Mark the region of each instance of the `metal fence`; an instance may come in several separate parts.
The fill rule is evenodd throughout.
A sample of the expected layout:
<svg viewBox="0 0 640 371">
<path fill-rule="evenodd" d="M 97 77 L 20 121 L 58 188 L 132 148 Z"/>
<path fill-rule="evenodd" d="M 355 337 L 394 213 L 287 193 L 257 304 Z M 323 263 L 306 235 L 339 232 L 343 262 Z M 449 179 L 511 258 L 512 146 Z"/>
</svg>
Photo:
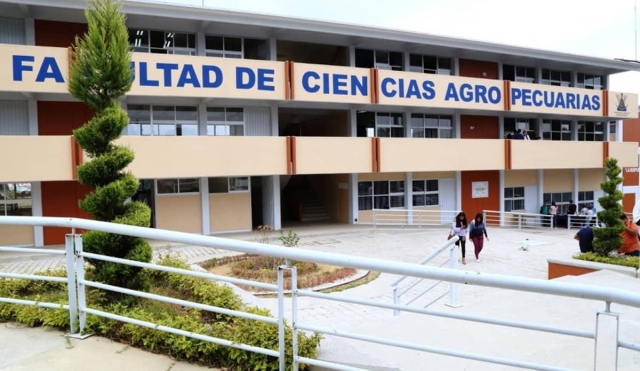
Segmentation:
<svg viewBox="0 0 640 371">
<path fill-rule="evenodd" d="M 373 209 L 372 223 L 375 229 L 419 229 L 425 227 L 446 226 L 450 226 L 459 211 L 449 210 L 418 210 L 396 209 Z"/>
<path fill-rule="evenodd" d="M 457 314 L 452 311 L 440 311 L 375 300 L 361 300 L 342 294 L 330 294 L 298 289 L 296 268 L 291 266 L 279 266 L 276 286 L 267 284 L 99 255 L 83 252 L 81 235 L 67 235 L 64 253 L 41 249 L 3 248 L 0 251 L 8 251 L 47 254 L 65 254 L 67 261 L 67 278 L 45 277 L 23 274 L 2 274 L 0 277 L 68 282 L 69 304 L 62 307 L 70 311 L 72 335 L 82 337 L 87 313 L 158 330 L 279 358 L 279 369 L 285 371 L 284 270 L 291 271 L 291 280 L 293 370 L 297 370 L 300 363 L 338 370 L 366 371 L 355 367 L 298 356 L 298 331 L 311 331 L 339 337 L 490 363 L 535 370 L 567 370 L 560 367 L 447 349 L 347 332 L 335 328 L 318 326 L 300 321 L 298 317 L 298 298 L 304 296 L 333 301 L 387 309 L 391 317 L 392 311 L 400 311 L 571 336 L 599 340 L 598 331 L 586 331 L 486 317 Z M 97 231 L 190 245 L 202 246 L 300 261 L 355 268 L 403 276 L 462 284 L 490 287 L 606 302 L 605 309 L 597 313 L 596 322 L 603 316 L 619 316 L 610 310 L 611 302 L 640 309 L 640 294 L 608 287 L 489 274 L 480 274 L 452 269 L 299 249 L 163 230 L 137 227 L 81 219 L 46 217 L 0 217 L 0 225 L 21 225 L 72 228 Z M 107 261 L 115 263 L 226 282 L 233 284 L 250 285 L 277 291 L 278 310 L 276 319 L 152 294 L 124 289 L 86 280 L 84 276 L 84 258 Z M 278 324 L 279 349 L 267 349 L 163 326 L 89 308 L 86 303 L 87 286 L 121 293 L 264 322 Z M 0 301 L 13 304 L 60 308 L 59 304 L 2 298 Z M 640 352 L 640 345 L 620 340 L 617 331 L 614 346 Z"/>
</svg>

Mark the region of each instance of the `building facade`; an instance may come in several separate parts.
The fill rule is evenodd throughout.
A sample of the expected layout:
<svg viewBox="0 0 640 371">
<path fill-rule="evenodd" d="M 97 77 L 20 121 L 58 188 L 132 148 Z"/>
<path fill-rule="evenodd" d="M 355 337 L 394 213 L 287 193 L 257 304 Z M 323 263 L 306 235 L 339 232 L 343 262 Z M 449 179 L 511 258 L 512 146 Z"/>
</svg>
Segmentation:
<svg viewBox="0 0 640 371">
<path fill-rule="evenodd" d="M 142 180 L 136 199 L 145 200 L 153 209 L 153 227 L 206 234 L 246 231 L 266 223 L 278 229 L 288 221 L 331 221 L 339 223 L 371 223 L 374 209 L 403 209 L 409 224 L 414 210 L 463 210 L 471 215 L 484 210 L 536 212 L 545 200 L 555 201 L 563 211 L 571 198 L 580 204 L 597 204 L 605 157 L 616 157 L 624 168 L 638 168 L 638 144 L 622 141 L 622 119 L 638 117 L 638 95 L 609 91 L 609 75 L 640 69 L 631 63 L 389 30 L 172 5 L 125 1 L 135 75 L 133 87 L 122 102 L 131 120 L 118 143 L 130 146 L 137 155 L 129 170 Z M 72 131 L 90 119 L 94 113 L 67 92 L 68 48 L 86 29 L 83 16 L 84 0 L 0 0 L 0 208 L 5 215 L 88 217 L 77 205 L 90 189 L 77 183 L 75 167 L 90 160 L 73 140 Z M 62 243 L 66 231 L 57 228 L 0 227 L 0 244 L 43 246 Z M 532 140 L 510 140 L 518 130 L 528 133 Z"/>
</svg>

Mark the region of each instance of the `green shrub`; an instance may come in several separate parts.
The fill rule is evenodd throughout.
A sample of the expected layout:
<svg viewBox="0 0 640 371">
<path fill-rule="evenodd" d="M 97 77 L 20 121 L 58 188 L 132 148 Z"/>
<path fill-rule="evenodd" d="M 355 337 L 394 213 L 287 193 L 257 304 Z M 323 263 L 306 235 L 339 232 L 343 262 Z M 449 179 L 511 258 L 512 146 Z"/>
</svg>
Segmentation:
<svg viewBox="0 0 640 371">
<path fill-rule="evenodd" d="M 594 253 L 583 253 L 578 255 L 574 256 L 574 259 L 609 264 L 623 266 L 632 267 L 638 270 L 639 264 L 639 258 L 637 257 L 621 255 L 604 257 Z"/>
<path fill-rule="evenodd" d="M 104 292 L 97 290 L 89 290 L 87 300 L 91 308 L 145 321 L 241 343 L 277 350 L 278 346 L 278 325 L 212 313 L 144 299 L 136 301 L 134 306 L 122 302 L 105 302 Z M 240 371 L 258 370 L 273 371 L 278 370 L 278 360 L 275 358 L 163 332 L 157 330 L 88 315 L 86 331 L 157 353 L 166 354 L 176 359 L 213 367 L 223 367 Z M 209 280 L 163 272 L 143 270 L 141 274 L 149 281 L 151 292 L 219 307 L 267 316 L 272 316 L 268 310 L 246 306 L 230 287 L 217 284 Z M 67 300 L 66 284 L 10 279 L 0 279 L 0 296 L 65 304 Z M 0 320 L 16 321 L 32 326 L 50 326 L 65 330 L 69 328 L 69 315 L 66 309 L 51 309 L 0 303 Z M 298 332 L 299 355 L 315 359 L 322 336 L 317 334 L 309 336 Z M 172 256 L 160 256 L 159 264 L 188 270 L 188 265 L 183 261 Z M 292 334 L 291 326 L 286 325 L 286 338 L 287 370 L 291 370 L 292 350 L 291 346 Z M 39 273 L 45 275 L 66 276 L 65 271 Z M 96 272 L 88 271 L 87 278 L 91 280 Z M 309 369 L 301 366 L 302 370 Z"/>
<path fill-rule="evenodd" d="M 600 222 L 604 223 L 604 227 L 594 229 L 594 234 L 595 238 L 593 242 L 594 253 L 603 257 L 608 257 L 610 253 L 618 251 L 622 244 L 622 238 L 620 234 L 624 229 L 623 222 L 619 219 L 623 212 L 620 202 L 623 198 L 623 193 L 617 188 L 622 182 L 620 175 L 622 170 L 617 163 L 617 159 L 613 158 L 607 158 L 605 162 L 607 180 L 601 183 L 600 187 L 605 194 L 605 196 L 599 198 L 598 201 L 603 210 L 599 211 L 597 215 Z"/>
</svg>

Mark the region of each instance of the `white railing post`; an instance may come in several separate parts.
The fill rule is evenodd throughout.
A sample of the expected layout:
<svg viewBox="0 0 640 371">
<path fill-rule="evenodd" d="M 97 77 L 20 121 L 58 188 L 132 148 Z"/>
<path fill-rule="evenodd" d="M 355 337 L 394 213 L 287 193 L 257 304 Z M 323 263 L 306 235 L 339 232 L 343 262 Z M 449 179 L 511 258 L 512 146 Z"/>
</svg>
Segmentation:
<svg viewBox="0 0 640 371">
<path fill-rule="evenodd" d="M 393 301 L 394 305 L 400 305 L 400 300 L 398 286 L 394 286 L 393 289 Z M 398 309 L 394 309 L 393 314 L 394 316 L 398 316 L 399 315 L 399 311 Z"/>
<path fill-rule="evenodd" d="M 614 371 L 618 370 L 619 334 L 619 314 L 610 311 L 610 303 L 607 302 L 605 311 L 598 311 L 596 315 L 596 323 L 594 345 L 594 371 L 602 371 L 609 370 Z"/>
<path fill-rule="evenodd" d="M 554 216 L 552 215 L 547 216 L 549 217 L 549 228 L 552 230 L 554 226 Z"/>
<path fill-rule="evenodd" d="M 376 209 L 373 209 L 373 224 L 375 230 L 377 227 L 377 216 Z"/>
<path fill-rule="evenodd" d="M 567 229 L 570 230 L 571 228 L 571 215 L 567 215 Z"/>
<path fill-rule="evenodd" d="M 68 300 L 70 320 L 70 335 L 77 335 L 78 308 L 76 286 L 76 276 L 74 266 L 75 262 L 74 241 L 74 235 L 70 234 L 65 234 L 65 241 L 66 266 L 67 276 L 67 282 Z"/>
<path fill-rule="evenodd" d="M 447 303 L 447 306 L 454 308 L 460 307 L 459 300 L 459 283 L 449 282 L 449 303 Z M 458 248 L 454 245 L 449 248 L 449 268 L 458 270 Z"/>
<path fill-rule="evenodd" d="M 277 272 L 277 280 L 278 292 L 277 296 L 278 316 L 277 320 L 278 326 L 278 335 L 279 367 L 279 371 L 285 371 L 285 335 L 284 312 L 284 270 L 287 268 L 284 266 L 279 266 Z"/>
<path fill-rule="evenodd" d="M 85 263 L 83 255 L 82 257 L 83 249 L 82 235 L 76 235 L 75 238 L 76 268 L 77 280 L 77 288 L 79 311 L 79 327 L 80 325 L 79 335 L 84 336 L 86 325 L 86 287 L 84 283 L 85 276 L 84 273 Z"/>
<path fill-rule="evenodd" d="M 296 327 L 298 319 L 297 318 L 297 297 L 298 299 L 297 290 L 297 270 L 295 266 L 290 267 L 291 273 L 291 283 L 292 305 L 292 341 L 293 363 L 293 371 L 298 371 L 299 367 L 298 358 L 298 332 Z"/>
<path fill-rule="evenodd" d="M 518 216 L 518 229 L 522 229 L 522 214 L 517 214 Z"/>
</svg>

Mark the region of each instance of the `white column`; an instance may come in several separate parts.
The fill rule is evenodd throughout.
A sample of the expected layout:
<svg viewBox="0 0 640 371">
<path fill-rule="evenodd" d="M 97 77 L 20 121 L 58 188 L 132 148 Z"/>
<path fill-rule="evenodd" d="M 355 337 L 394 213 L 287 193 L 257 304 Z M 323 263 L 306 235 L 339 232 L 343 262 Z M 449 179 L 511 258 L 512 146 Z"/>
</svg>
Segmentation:
<svg viewBox="0 0 640 371">
<path fill-rule="evenodd" d="M 498 62 L 498 80 L 503 80 L 503 64 L 502 62 Z"/>
<path fill-rule="evenodd" d="M 269 54 L 270 60 L 275 61 L 277 60 L 277 42 L 276 38 L 270 38 L 269 41 Z"/>
<path fill-rule="evenodd" d="M 263 213 L 264 223 L 272 226 L 274 230 L 281 230 L 281 196 L 280 175 L 273 175 L 271 176 L 266 176 L 263 182 Z M 270 106 L 271 126 L 271 136 L 279 136 L 279 111 L 277 105 Z M 270 44 L 272 53 L 275 53 L 275 43 L 275 39 L 270 39 Z M 275 58 L 275 54 L 271 55 Z"/>
<path fill-rule="evenodd" d="M 204 31 L 198 31 L 196 35 L 196 52 L 198 56 L 205 56 L 206 52 L 205 53 L 206 46 L 205 35 Z"/>
<path fill-rule="evenodd" d="M 37 101 L 32 99 L 28 101 L 28 123 L 29 135 L 38 136 L 38 120 Z M 42 216 L 42 203 L 41 182 L 31 182 L 32 204 L 32 210 L 33 216 Z M 43 226 L 34 226 L 34 242 L 35 246 L 44 246 L 43 231 Z"/>
<path fill-rule="evenodd" d="M 350 220 L 350 224 L 358 224 L 359 220 L 358 193 L 358 174 L 354 173 L 349 174 L 349 203 L 350 207 L 349 210 Z"/>
<path fill-rule="evenodd" d="M 206 103 L 202 103 L 198 104 L 198 131 L 200 136 L 206 136 L 207 134 L 207 107 Z"/>
<path fill-rule="evenodd" d="M 412 172 L 405 172 L 405 208 L 407 211 L 407 224 L 413 224 L 413 211 L 412 213 L 413 207 L 412 200 L 413 190 L 412 188 L 413 176 Z"/>
<path fill-rule="evenodd" d="M 454 138 L 458 138 L 457 139 L 461 138 L 461 114 L 458 112 L 457 111 L 454 115 L 453 120 L 454 118 Z"/>
<path fill-rule="evenodd" d="M 350 224 L 357 224 L 359 216 L 358 207 L 358 174 L 354 173 L 349 174 L 349 206 Z M 349 114 L 349 137 L 357 137 L 357 110 L 353 109 L 350 109 Z M 355 48 L 350 47 L 350 51 Z"/>
<path fill-rule="evenodd" d="M 349 58 L 349 64 L 351 67 L 355 67 L 356 66 L 355 45 L 350 45 L 348 46 Z"/>
<path fill-rule="evenodd" d="M 455 176 L 454 174 L 456 192 L 455 203 L 456 211 L 458 211 L 462 210 L 462 190 L 461 171 L 455 171 Z"/>
<path fill-rule="evenodd" d="M 604 121 L 603 123 L 605 127 L 604 128 L 604 133 L 605 139 L 604 141 L 608 142 L 610 141 L 611 129 L 610 131 L 611 124 L 610 126 L 610 121 Z"/>
<path fill-rule="evenodd" d="M 453 75 L 458 76 L 459 74 L 459 57 L 457 56 L 456 55 L 453 59 Z"/>
<path fill-rule="evenodd" d="M 25 18 L 24 21 L 25 27 L 26 45 L 35 45 L 35 35 L 34 18 Z"/>
<path fill-rule="evenodd" d="M 42 201 L 41 182 L 31 182 L 32 206 L 32 216 L 43 216 Z M 44 246 L 44 240 L 43 227 L 37 225 L 34 229 L 34 243 L 36 247 L 40 247 Z"/>
<path fill-rule="evenodd" d="M 541 206 L 544 202 L 544 170 L 540 169 L 538 171 L 538 196 L 537 194 L 538 202 L 538 206 Z"/>
<path fill-rule="evenodd" d="M 578 121 L 579 120 L 575 119 L 571 121 L 571 140 L 576 141 L 578 140 Z"/>
<path fill-rule="evenodd" d="M 623 137 L 624 121 L 622 120 L 617 120 L 616 123 L 616 140 L 617 142 L 621 142 L 623 141 Z"/>
<path fill-rule="evenodd" d="M 280 176 L 276 175 L 272 177 L 273 191 L 272 196 L 273 194 L 273 222 L 272 227 L 276 230 L 281 230 L 282 227 L 281 222 L 281 195 Z"/>
<path fill-rule="evenodd" d="M 200 179 L 200 191 L 201 199 L 202 221 L 202 235 L 211 235 L 210 226 L 210 210 L 209 195 L 208 178 L 204 177 Z"/>
<path fill-rule="evenodd" d="M 505 138 L 504 125 L 504 117 L 505 116 L 501 115 L 499 117 L 499 139 L 503 139 Z"/>
<path fill-rule="evenodd" d="M 279 136 L 279 111 L 277 106 L 273 104 L 270 108 L 270 114 L 271 132 L 271 136 Z"/>
<path fill-rule="evenodd" d="M 500 219 L 500 226 L 504 226 L 505 221 L 504 216 L 505 209 L 504 206 L 505 200 L 504 196 L 505 180 L 505 170 L 500 170 L 499 173 L 499 199 L 500 205 L 499 203 Z"/>
<path fill-rule="evenodd" d="M 578 195 L 579 191 L 579 169 L 573 169 L 573 185 L 572 196 L 574 203 L 578 204 L 578 199 L 579 199 Z"/>
<path fill-rule="evenodd" d="M 407 51 L 406 51 L 404 52 L 403 53 L 403 70 L 405 71 L 409 71 L 410 67 L 410 55 L 411 53 Z"/>
<path fill-rule="evenodd" d="M 536 134 L 539 138 L 543 139 L 543 133 L 542 129 L 543 123 L 544 120 L 542 118 L 538 118 L 537 121 L 537 125 Z"/>
<path fill-rule="evenodd" d="M 542 80 L 542 68 L 538 66 L 537 68 L 536 66 L 536 83 L 540 84 Z"/>
</svg>

